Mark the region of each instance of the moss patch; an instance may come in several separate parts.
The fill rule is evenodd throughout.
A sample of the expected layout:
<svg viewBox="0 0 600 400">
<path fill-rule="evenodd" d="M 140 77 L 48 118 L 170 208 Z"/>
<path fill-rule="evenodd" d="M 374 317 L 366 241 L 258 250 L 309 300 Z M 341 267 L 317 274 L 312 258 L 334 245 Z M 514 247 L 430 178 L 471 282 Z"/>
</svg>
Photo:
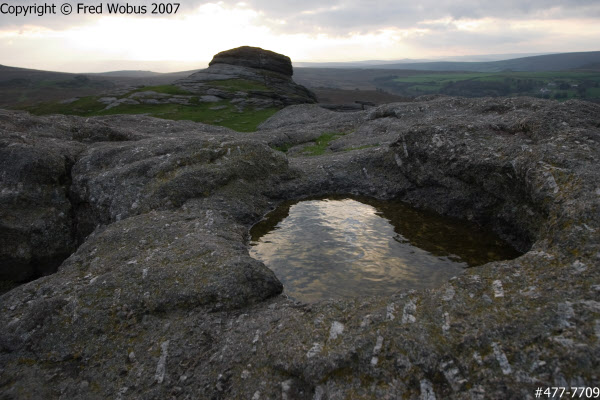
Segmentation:
<svg viewBox="0 0 600 400">
<path fill-rule="evenodd" d="M 289 143 L 285 143 L 285 144 L 278 146 L 270 146 L 275 150 L 280 151 L 286 153 L 290 148 L 294 146 L 293 144 Z"/>
<path fill-rule="evenodd" d="M 324 133 L 315 140 L 315 145 L 309 146 L 304 149 L 304 153 L 311 156 L 315 156 L 324 154 L 328 148 L 331 142 L 337 139 L 346 134 L 347 133 L 331 132 Z"/>
</svg>

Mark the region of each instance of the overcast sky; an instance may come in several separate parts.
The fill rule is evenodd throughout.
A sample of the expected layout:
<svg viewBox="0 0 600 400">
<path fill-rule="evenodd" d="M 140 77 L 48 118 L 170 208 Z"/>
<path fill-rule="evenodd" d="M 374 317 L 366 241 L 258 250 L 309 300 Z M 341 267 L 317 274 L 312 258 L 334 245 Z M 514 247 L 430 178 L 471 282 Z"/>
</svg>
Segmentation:
<svg viewBox="0 0 600 400">
<path fill-rule="evenodd" d="M 290 56 L 293 61 L 354 61 L 363 60 L 426 59 L 466 55 L 520 53 L 544 53 L 600 50 L 600 0 L 497 0 L 493 1 L 471 0 L 339 0 L 335 1 L 307 0 L 190 1 L 180 0 L 181 5 L 176 15 L 152 15 L 152 1 L 129 0 L 129 5 L 146 5 L 147 15 L 109 15 L 106 1 L 74 0 L 45 0 L 50 4 L 55 4 L 57 15 L 31 16 L 0 15 L 0 64 L 13 66 L 73 72 L 95 72 L 125 69 L 150 69 L 163 72 L 204 67 L 216 52 L 243 45 L 258 46 Z M 78 2 L 88 5 L 103 5 L 101 15 L 61 14 L 60 7 L 65 2 L 76 8 Z M 43 4 L 43 0 L 1 0 L 9 6 Z"/>
</svg>

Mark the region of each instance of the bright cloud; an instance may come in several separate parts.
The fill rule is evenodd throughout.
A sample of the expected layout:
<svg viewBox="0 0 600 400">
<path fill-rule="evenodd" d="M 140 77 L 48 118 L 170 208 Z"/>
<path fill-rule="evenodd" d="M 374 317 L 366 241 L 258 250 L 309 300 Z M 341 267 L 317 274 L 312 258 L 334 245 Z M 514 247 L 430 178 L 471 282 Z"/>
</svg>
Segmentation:
<svg viewBox="0 0 600 400">
<path fill-rule="evenodd" d="M 20 19 L 0 17 L 0 63 L 14 66 L 71 71 L 109 70 L 117 68 L 105 60 L 129 60 L 131 65 L 141 61 L 174 62 L 168 69 L 201 68 L 216 52 L 243 45 L 258 46 L 288 55 L 295 61 L 345 61 L 367 59 L 423 58 L 456 55 L 528 52 L 597 51 L 600 35 L 600 2 L 584 0 L 561 1 L 557 0 L 491 2 L 468 0 L 424 0 L 417 2 L 382 0 L 375 3 L 358 0 L 334 0 L 326 6 L 317 0 L 293 1 L 248 0 L 244 2 L 187 2 L 176 16 L 111 16 L 107 14 L 96 16 L 60 16 Z"/>
</svg>

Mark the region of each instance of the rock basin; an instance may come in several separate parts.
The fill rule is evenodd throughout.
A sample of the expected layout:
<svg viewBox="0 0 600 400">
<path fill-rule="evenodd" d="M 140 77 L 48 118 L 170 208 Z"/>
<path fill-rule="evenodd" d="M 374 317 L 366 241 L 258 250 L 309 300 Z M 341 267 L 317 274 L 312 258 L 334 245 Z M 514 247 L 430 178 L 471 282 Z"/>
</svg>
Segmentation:
<svg viewBox="0 0 600 400">
<path fill-rule="evenodd" d="M 139 116 L 84 118 L 62 116 L 38 117 L 11 111 L 0 111 L 2 271 L 7 274 L 35 271 L 38 261 L 61 257 L 59 271 L 20 286 L 0 296 L 0 392 L 3 398 L 250 398 L 327 399 L 348 398 L 531 398 L 539 386 L 597 386 L 600 355 L 600 207 L 600 106 L 571 100 L 563 103 L 526 98 L 506 99 L 429 98 L 414 102 L 384 105 L 367 112 L 340 114 L 307 105 L 284 108 L 251 135 L 184 121 L 174 122 Z M 409 290 L 393 294 L 304 304 L 281 297 L 282 285 L 270 270 L 247 254 L 248 229 L 281 201 L 334 193 L 401 199 L 413 205 L 474 222 L 490 228 L 525 254 L 513 260 L 494 262 L 476 267 L 435 289 Z M 272 148 L 302 146 L 326 132 L 343 133 L 322 156 L 289 156 Z"/>
<path fill-rule="evenodd" d="M 418 210 L 398 201 L 379 201 L 368 198 L 346 198 L 339 196 L 284 203 L 251 228 L 250 255 L 270 268 L 284 285 L 284 294 L 296 300 L 311 302 L 328 299 L 353 298 L 359 296 L 390 295 L 400 291 L 434 288 L 463 273 L 466 267 L 515 258 L 520 254 L 495 235 L 472 223 Z"/>
</svg>

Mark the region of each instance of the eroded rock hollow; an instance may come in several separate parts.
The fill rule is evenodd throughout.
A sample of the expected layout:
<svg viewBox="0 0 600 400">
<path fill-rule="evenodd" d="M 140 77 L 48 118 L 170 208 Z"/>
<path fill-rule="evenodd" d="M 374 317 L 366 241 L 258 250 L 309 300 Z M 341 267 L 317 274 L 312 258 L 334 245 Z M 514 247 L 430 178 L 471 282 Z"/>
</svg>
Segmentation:
<svg viewBox="0 0 600 400">
<path fill-rule="evenodd" d="M 336 113 L 311 105 L 293 105 L 275 114 L 254 133 L 240 133 L 214 126 L 133 116 L 83 118 L 62 116 L 34 117 L 24 113 L 0 111 L 1 213 L 0 235 L 2 279 L 29 280 L 51 265 L 60 265 L 57 272 L 12 289 L 0 298 L 0 390 L 3 398 L 243 398 L 247 399 L 430 398 L 530 398 L 539 386 L 597 386 L 600 355 L 600 171 L 600 106 L 575 100 L 562 103 L 527 98 L 487 99 L 438 98 L 408 103 L 389 104 L 361 113 Z M 476 267 L 434 290 L 401 292 L 388 296 L 299 304 L 279 295 L 283 286 L 270 270 L 247 254 L 248 228 L 282 200 L 326 194 L 350 194 L 402 199 L 414 205 L 487 225 L 526 254 L 514 260 Z M 301 151 L 307 144 L 326 132 L 340 133 L 324 155 L 308 156 Z"/>
</svg>

